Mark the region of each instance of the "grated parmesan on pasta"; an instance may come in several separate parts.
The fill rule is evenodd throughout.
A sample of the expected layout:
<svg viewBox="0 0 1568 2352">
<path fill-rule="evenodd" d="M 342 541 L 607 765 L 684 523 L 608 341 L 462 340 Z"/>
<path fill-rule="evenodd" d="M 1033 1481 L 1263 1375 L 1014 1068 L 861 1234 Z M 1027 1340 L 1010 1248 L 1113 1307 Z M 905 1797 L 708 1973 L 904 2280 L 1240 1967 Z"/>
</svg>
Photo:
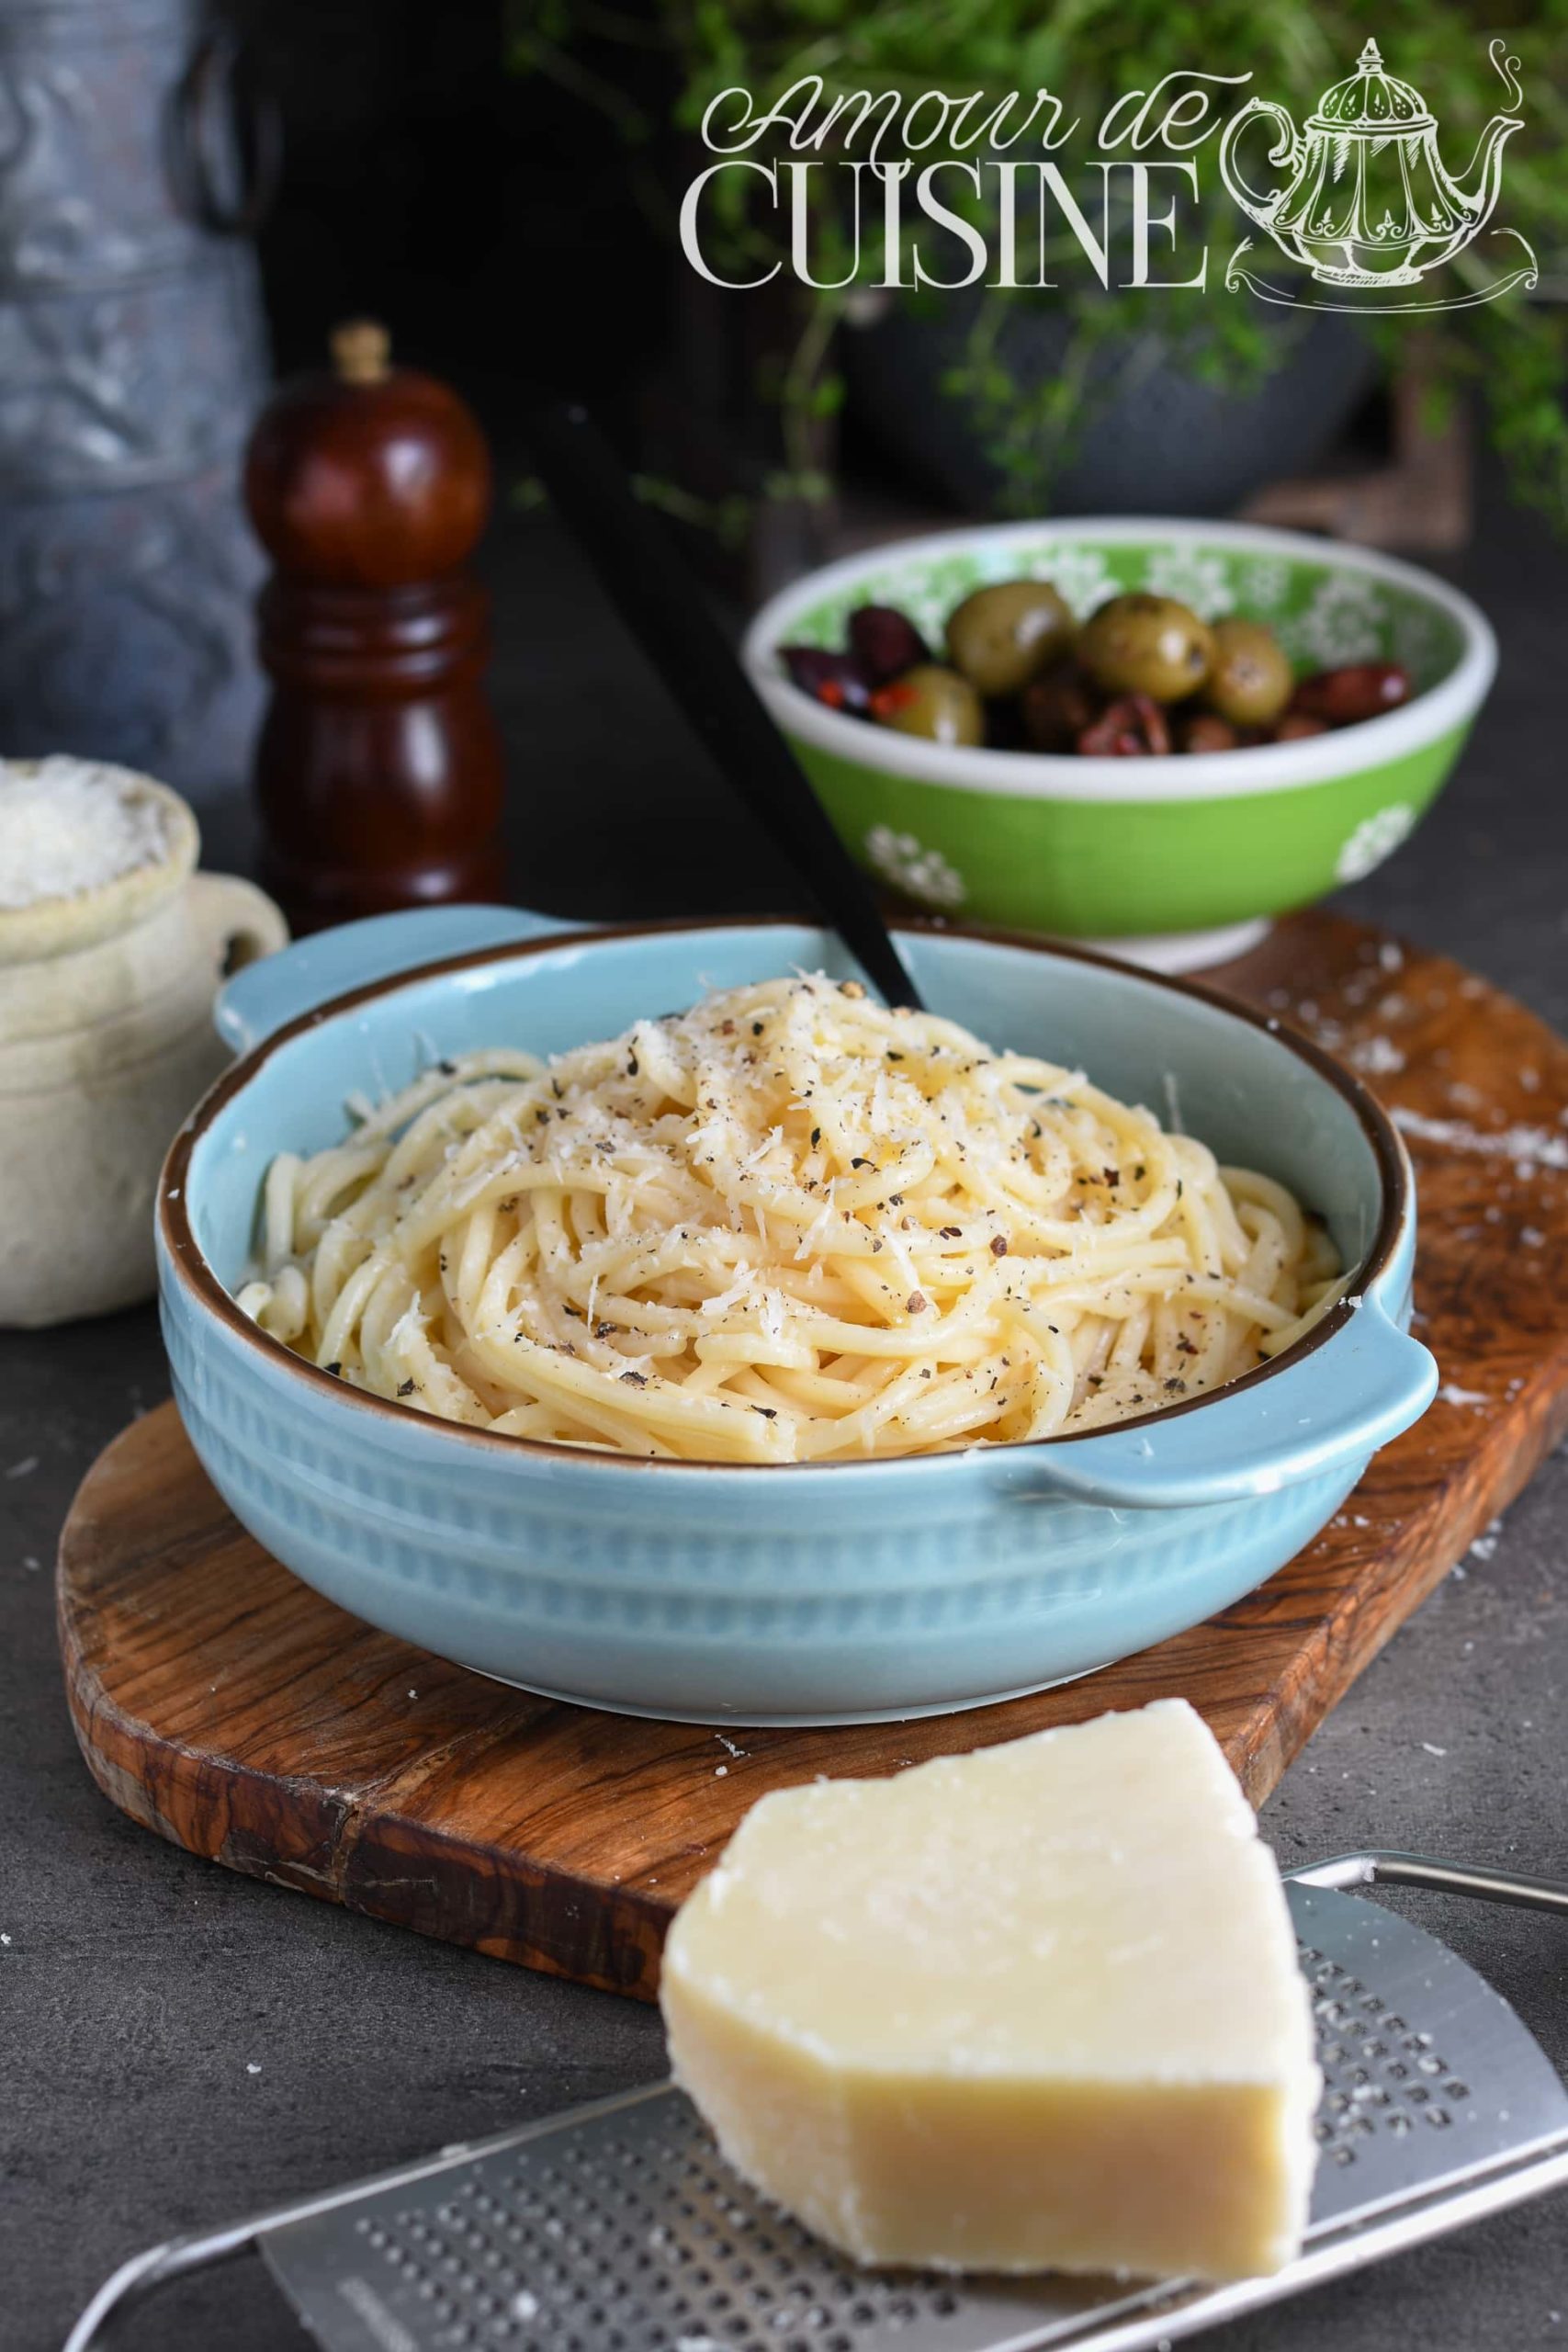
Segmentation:
<svg viewBox="0 0 1568 2352">
<path fill-rule="evenodd" d="M 952 1021 L 879 1007 L 859 987 L 815 977 L 759 981 L 545 1063 L 502 1048 L 434 1066 L 323 1153 L 276 1159 L 264 1184 L 260 1272 L 238 1295 L 262 1329 L 347 1383 L 494 1432 L 649 1455 L 760 1463 L 857 1458 L 1025 1441 L 1145 1414 L 1213 1389 L 1294 1340 L 1343 1287 L 1327 1238 L 1277 1182 L 1218 1164 L 1205 1146 L 1100 1092 L 1081 1072 L 987 1048 Z"/>
</svg>

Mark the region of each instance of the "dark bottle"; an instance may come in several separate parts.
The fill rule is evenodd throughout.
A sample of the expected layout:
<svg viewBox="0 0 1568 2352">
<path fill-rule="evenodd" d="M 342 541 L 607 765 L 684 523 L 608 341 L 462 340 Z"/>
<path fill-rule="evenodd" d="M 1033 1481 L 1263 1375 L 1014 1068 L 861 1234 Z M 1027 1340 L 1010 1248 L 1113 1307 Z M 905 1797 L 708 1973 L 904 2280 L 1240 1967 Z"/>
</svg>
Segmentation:
<svg viewBox="0 0 1568 2352">
<path fill-rule="evenodd" d="M 356 321 L 332 336 L 333 370 L 287 384 L 265 409 L 251 440 L 244 483 L 252 521 L 276 568 L 258 602 L 260 654 L 273 688 L 256 751 L 254 784 L 263 829 L 265 876 L 299 930 L 402 907 L 502 895 L 503 751 L 481 679 L 489 650 L 489 595 L 465 566 L 488 516 L 491 472 L 483 434 L 463 401 L 432 377 L 390 365 L 385 329 Z"/>
</svg>

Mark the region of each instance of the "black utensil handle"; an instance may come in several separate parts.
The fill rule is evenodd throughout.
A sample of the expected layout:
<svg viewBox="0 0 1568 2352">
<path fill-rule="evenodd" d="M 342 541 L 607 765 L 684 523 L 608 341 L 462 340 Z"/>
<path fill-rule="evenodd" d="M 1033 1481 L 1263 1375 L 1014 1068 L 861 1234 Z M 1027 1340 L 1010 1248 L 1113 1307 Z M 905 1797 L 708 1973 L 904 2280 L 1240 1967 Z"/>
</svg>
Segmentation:
<svg viewBox="0 0 1568 2352">
<path fill-rule="evenodd" d="M 869 885 L 848 854 L 798 763 L 725 639 L 668 532 L 638 502 L 616 457 L 582 407 L 546 401 L 530 411 L 528 428 L 537 473 L 619 613 L 732 786 L 798 870 L 814 900 L 889 1003 L 921 1010 L 921 1000 L 884 923 Z"/>
</svg>

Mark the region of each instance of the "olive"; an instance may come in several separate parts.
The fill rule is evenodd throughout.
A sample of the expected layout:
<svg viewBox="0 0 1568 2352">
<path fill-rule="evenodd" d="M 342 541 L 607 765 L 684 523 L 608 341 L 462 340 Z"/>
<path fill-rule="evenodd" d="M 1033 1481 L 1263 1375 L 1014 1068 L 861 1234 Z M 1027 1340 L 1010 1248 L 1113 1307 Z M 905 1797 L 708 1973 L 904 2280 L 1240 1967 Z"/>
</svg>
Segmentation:
<svg viewBox="0 0 1568 2352">
<path fill-rule="evenodd" d="M 795 686 L 829 708 L 865 716 L 870 703 L 870 687 L 853 660 L 847 655 L 807 645 L 785 645 L 778 648 L 779 657 Z"/>
<path fill-rule="evenodd" d="M 905 615 L 890 605 L 865 605 L 852 612 L 847 622 L 848 650 L 862 675 L 874 686 L 879 685 L 930 659 L 930 652 L 919 631 Z"/>
<path fill-rule="evenodd" d="M 1236 726 L 1225 718 L 1213 712 L 1199 711 L 1183 717 L 1179 723 L 1177 733 L 1179 750 L 1184 753 L 1198 754 L 1229 752 L 1240 747 L 1240 738 Z"/>
<path fill-rule="evenodd" d="M 976 589 L 954 609 L 946 621 L 947 651 L 952 663 L 983 696 L 1014 695 L 1068 650 L 1075 631 L 1074 614 L 1055 588 L 1046 582 L 1018 580 Z"/>
<path fill-rule="evenodd" d="M 1296 689 L 1292 705 L 1292 712 L 1324 719 L 1330 727 L 1359 723 L 1394 708 L 1409 699 L 1411 688 L 1408 673 L 1397 664 L 1360 663 L 1326 671 L 1303 680 Z"/>
<path fill-rule="evenodd" d="M 1098 718 L 1079 734 L 1076 744 L 1079 753 L 1088 756 L 1162 756 L 1170 752 L 1170 736 L 1165 712 L 1157 702 L 1141 691 L 1110 702 Z"/>
<path fill-rule="evenodd" d="M 1213 712 L 1235 726 L 1269 726 L 1284 711 L 1293 691 L 1293 673 L 1289 660 L 1270 629 L 1262 623 L 1235 616 L 1219 619 L 1213 627 L 1213 653 L 1202 697 Z"/>
<path fill-rule="evenodd" d="M 871 715 L 882 724 L 906 733 L 950 745 L 977 745 L 983 742 L 985 729 L 984 707 L 972 684 L 954 671 L 925 662 L 877 689 L 871 696 Z"/>
<path fill-rule="evenodd" d="M 1083 730 L 1092 725 L 1100 711 L 1101 699 L 1075 662 L 1069 661 L 1059 664 L 1026 685 L 1018 704 L 1023 729 L 1030 744 L 1038 751 L 1063 753 L 1070 752 Z"/>
<path fill-rule="evenodd" d="M 1306 712 L 1293 710 L 1284 713 L 1272 730 L 1272 740 L 1281 742 L 1303 740 L 1330 731 L 1327 720 Z"/>
<path fill-rule="evenodd" d="M 1078 656 L 1095 681 L 1111 694 L 1145 694 L 1164 704 L 1179 700 L 1200 688 L 1208 677 L 1214 642 L 1209 626 L 1187 606 L 1172 599 L 1142 593 L 1118 594 L 1096 611 L 1083 628 L 1078 639 Z"/>
</svg>

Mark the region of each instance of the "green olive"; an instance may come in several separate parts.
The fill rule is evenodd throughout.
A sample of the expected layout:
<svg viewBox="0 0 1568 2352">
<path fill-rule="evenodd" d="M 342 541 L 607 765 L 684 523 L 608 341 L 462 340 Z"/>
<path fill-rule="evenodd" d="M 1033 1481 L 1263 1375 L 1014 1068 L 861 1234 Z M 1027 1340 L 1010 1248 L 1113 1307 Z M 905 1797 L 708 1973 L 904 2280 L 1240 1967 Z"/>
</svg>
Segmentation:
<svg viewBox="0 0 1568 2352">
<path fill-rule="evenodd" d="M 1012 695 L 1068 650 L 1076 628 L 1073 613 L 1056 589 L 1045 581 L 1018 580 L 976 589 L 953 610 L 946 624 L 946 645 L 951 662 L 983 697 Z"/>
<path fill-rule="evenodd" d="M 1099 685 L 1113 694 L 1143 693 L 1165 704 L 1181 700 L 1206 683 L 1214 645 L 1211 629 L 1194 612 L 1176 600 L 1141 592 L 1116 596 L 1093 613 L 1080 633 L 1077 657 Z"/>
<path fill-rule="evenodd" d="M 1271 631 L 1265 624 L 1238 617 L 1217 620 L 1213 628 L 1213 653 L 1203 698 L 1211 709 L 1235 726 L 1270 726 L 1283 711 L 1292 695 L 1294 682 L 1292 664 Z"/>
<path fill-rule="evenodd" d="M 880 724 L 946 745 L 980 745 L 985 737 L 985 714 L 981 699 L 968 681 L 952 669 L 930 663 L 917 665 L 875 691 L 871 697 L 871 714 Z"/>
</svg>

